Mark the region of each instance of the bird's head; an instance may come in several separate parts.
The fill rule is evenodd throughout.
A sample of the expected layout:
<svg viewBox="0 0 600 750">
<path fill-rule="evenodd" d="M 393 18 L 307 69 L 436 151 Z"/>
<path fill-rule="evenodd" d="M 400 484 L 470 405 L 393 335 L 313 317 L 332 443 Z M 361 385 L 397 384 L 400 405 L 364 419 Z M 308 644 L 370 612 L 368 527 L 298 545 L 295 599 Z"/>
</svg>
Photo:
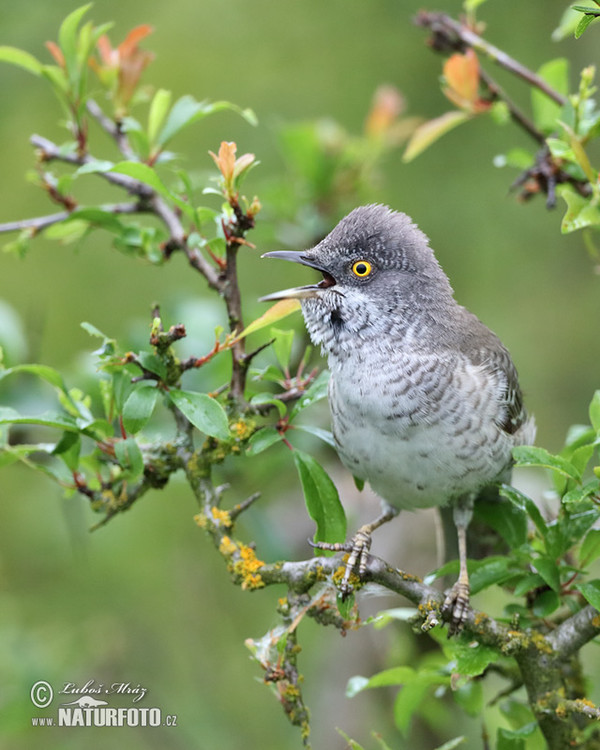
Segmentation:
<svg viewBox="0 0 600 750">
<path fill-rule="evenodd" d="M 434 257 L 427 238 L 406 214 L 395 212 L 383 205 L 367 205 L 356 209 L 349 214 L 316 246 L 305 251 L 273 251 L 261 256 L 292 261 L 319 270 L 323 278 L 316 283 L 288 289 L 265 296 L 262 301 L 296 298 L 301 300 L 305 318 L 314 343 L 323 343 L 325 330 L 332 325 L 338 334 L 343 329 L 352 332 L 377 333 L 389 328 L 389 316 L 397 318 L 413 307 L 436 306 L 452 298 L 452 291 L 447 278 Z"/>
</svg>

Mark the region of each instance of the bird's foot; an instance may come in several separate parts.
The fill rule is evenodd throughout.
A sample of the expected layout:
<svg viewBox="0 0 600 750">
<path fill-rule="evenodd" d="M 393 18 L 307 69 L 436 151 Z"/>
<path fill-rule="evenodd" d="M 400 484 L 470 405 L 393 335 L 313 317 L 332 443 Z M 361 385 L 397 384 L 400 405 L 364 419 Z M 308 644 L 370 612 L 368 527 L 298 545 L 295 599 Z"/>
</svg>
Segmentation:
<svg viewBox="0 0 600 750">
<path fill-rule="evenodd" d="M 465 624 L 469 614 L 472 610 L 470 604 L 470 589 L 468 584 L 459 579 L 452 587 L 447 594 L 442 607 L 442 614 L 449 624 L 449 636 L 453 636 L 461 631 Z"/>
<path fill-rule="evenodd" d="M 351 577 L 354 573 L 359 579 L 363 577 L 366 571 L 369 551 L 371 546 L 371 529 L 367 526 L 359 529 L 353 537 L 348 542 L 341 544 L 340 543 L 332 544 L 324 542 L 310 542 L 311 546 L 319 549 L 338 552 L 343 551 L 350 553 L 345 565 L 344 575 L 338 586 L 341 596 L 343 602 L 354 592 L 354 587 L 351 582 Z"/>
</svg>

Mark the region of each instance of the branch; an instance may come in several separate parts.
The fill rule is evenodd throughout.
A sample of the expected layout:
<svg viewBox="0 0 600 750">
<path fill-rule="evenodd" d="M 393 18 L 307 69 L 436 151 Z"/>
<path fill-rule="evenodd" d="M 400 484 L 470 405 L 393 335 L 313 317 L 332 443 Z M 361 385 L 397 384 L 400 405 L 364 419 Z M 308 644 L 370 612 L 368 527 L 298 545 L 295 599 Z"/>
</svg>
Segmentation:
<svg viewBox="0 0 600 750">
<path fill-rule="evenodd" d="M 0 224 L 0 233 L 5 233 L 15 231 L 21 231 L 27 229 L 31 229 L 37 233 L 54 224 L 66 220 L 70 216 L 72 212 L 66 211 L 49 215 Z M 148 211 L 140 202 L 131 202 L 127 203 L 103 204 L 98 207 L 103 211 L 117 215 L 122 214 L 131 214 L 147 212 Z M 76 210 L 85 210 L 84 206 L 78 206 Z"/>
<path fill-rule="evenodd" d="M 110 135 L 115 141 L 120 151 L 127 160 L 139 161 L 138 157 L 132 149 L 126 134 L 122 129 L 121 123 L 117 123 L 107 116 L 93 99 L 88 99 L 87 104 L 87 110 L 100 125 L 104 131 Z"/>
<path fill-rule="evenodd" d="M 112 172 L 96 172 L 96 174 L 109 182 L 150 203 L 150 208 L 145 210 L 153 212 L 165 225 L 169 233 L 170 238 L 167 244 L 172 249 L 181 249 L 185 251 L 191 266 L 200 272 L 206 279 L 210 287 L 222 293 L 224 285 L 218 273 L 198 251 L 188 246 L 186 232 L 178 216 L 171 208 L 154 190 L 144 183 L 128 176 Z M 40 150 L 42 160 L 47 161 L 58 160 L 78 167 L 97 160 L 90 155 L 80 155 L 73 152 L 65 152 L 55 143 L 39 135 L 33 135 L 30 139 L 31 144 Z"/>
<path fill-rule="evenodd" d="M 539 90 L 561 106 L 567 103 L 567 98 L 558 92 L 539 76 L 512 58 L 506 53 L 488 42 L 466 26 L 456 21 L 444 13 L 420 11 L 414 21 L 417 25 L 431 30 L 433 35 L 430 45 L 437 51 L 455 50 L 462 51 L 468 46 L 484 54 L 499 65 Z"/>
<path fill-rule="evenodd" d="M 47 139 L 34 133 L 30 139 L 30 143 L 41 151 L 41 157 L 43 161 L 49 161 L 56 160 L 78 166 L 97 161 L 95 158 L 88 154 L 84 155 L 80 155 L 74 152 L 64 152 L 58 145 Z M 123 188 L 133 194 L 145 199 L 151 199 L 154 195 L 154 191 L 147 185 L 126 175 L 119 174 L 114 172 L 96 172 L 96 174 L 111 183 Z"/>
<path fill-rule="evenodd" d="M 584 645 L 595 637 L 600 634 L 600 613 L 591 606 L 586 606 L 566 620 L 551 633 L 546 638 L 556 653 L 559 659 L 566 659 L 576 652 Z"/>
</svg>

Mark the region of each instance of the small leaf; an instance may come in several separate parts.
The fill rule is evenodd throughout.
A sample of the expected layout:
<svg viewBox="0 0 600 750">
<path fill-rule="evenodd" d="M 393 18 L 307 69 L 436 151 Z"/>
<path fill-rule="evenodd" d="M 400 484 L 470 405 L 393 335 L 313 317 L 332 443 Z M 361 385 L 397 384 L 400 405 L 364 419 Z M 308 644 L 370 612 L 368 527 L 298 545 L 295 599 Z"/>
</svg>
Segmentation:
<svg viewBox="0 0 600 750">
<path fill-rule="evenodd" d="M 564 199 L 567 205 L 567 210 L 563 217 L 561 224 L 561 232 L 565 234 L 582 229 L 589 226 L 595 226 L 600 224 L 600 208 L 592 203 L 589 198 L 580 195 L 569 185 L 565 184 L 557 187 L 557 194 Z"/>
<path fill-rule="evenodd" d="M 581 565 L 589 565 L 599 557 L 600 557 L 600 529 L 591 529 L 584 538 L 579 551 L 579 559 Z"/>
<path fill-rule="evenodd" d="M 459 736 L 446 742 L 442 745 L 434 749 L 436 750 L 453 750 L 466 742 L 466 736 Z"/>
<path fill-rule="evenodd" d="M 547 557 L 540 557 L 535 559 L 531 562 L 535 568 L 548 586 L 556 592 L 560 593 L 560 576 L 558 567 L 554 559 L 551 559 Z"/>
<path fill-rule="evenodd" d="M 590 419 L 592 426 L 596 432 L 600 433 L 600 390 L 595 391 L 595 392 L 589 407 L 589 413 Z"/>
<path fill-rule="evenodd" d="M 465 122 L 470 118 L 469 114 L 463 111 L 453 110 L 442 115 L 423 124 L 416 128 L 409 142 L 402 158 L 404 162 L 410 162 L 424 151 L 436 141 L 451 130 Z"/>
<path fill-rule="evenodd" d="M 453 642 L 446 643 L 445 646 L 451 656 L 456 662 L 456 667 L 454 671 L 465 676 L 480 676 L 487 668 L 491 664 L 498 661 L 500 654 L 496 649 L 482 644 L 469 638 L 463 636 Z"/>
<path fill-rule="evenodd" d="M 36 75 L 40 75 L 44 66 L 31 54 L 23 50 L 8 46 L 0 46 L 0 62 L 5 62 L 22 68 Z"/>
<path fill-rule="evenodd" d="M 542 132 L 549 133 L 556 130 L 557 120 L 560 116 L 562 106 L 536 88 L 531 89 L 531 101 L 535 124 Z M 569 71 L 569 64 L 567 58 L 559 58 L 548 61 L 536 72 L 544 81 L 558 93 L 566 97 L 568 93 L 569 85 L 568 77 Z"/>
<path fill-rule="evenodd" d="M 273 348 L 277 359 L 282 369 L 286 369 L 288 367 L 291 355 L 294 336 L 295 335 L 293 330 L 282 330 L 272 327 L 271 330 L 271 336 L 274 337 Z"/>
<path fill-rule="evenodd" d="M 165 380 L 167 376 L 167 368 L 165 362 L 160 357 L 153 353 L 146 351 L 140 351 L 137 356 L 138 360 L 143 368 L 159 376 L 163 380 Z"/>
<path fill-rule="evenodd" d="M 545 537 L 547 530 L 547 525 L 542 516 L 536 504 L 528 497 L 518 490 L 511 486 L 507 485 L 501 485 L 500 490 L 500 494 L 513 502 L 516 506 L 525 510 L 542 536 Z"/>
<path fill-rule="evenodd" d="M 557 472 L 562 475 L 574 480 L 579 481 L 581 477 L 580 472 L 568 461 L 559 456 L 550 454 L 548 451 L 542 448 L 533 446 L 519 446 L 513 449 L 513 455 L 518 466 L 537 466 L 550 469 Z"/>
<path fill-rule="evenodd" d="M 336 487 L 326 472 L 313 457 L 296 449 L 293 454 L 295 463 L 301 482 L 308 512 L 317 525 L 316 533 L 314 537 L 315 541 L 321 541 L 331 543 L 344 542 L 346 534 L 346 517 L 338 495 Z"/>
<path fill-rule="evenodd" d="M 600 612 L 600 580 L 594 580 L 584 583 L 576 584 L 576 587 L 587 601 L 597 610 Z"/>
<path fill-rule="evenodd" d="M 453 696 L 454 700 L 465 712 L 469 716 L 474 717 L 481 717 L 484 706 L 482 681 L 469 680 L 453 691 Z M 496 659 L 499 657 L 496 654 Z"/>
<path fill-rule="evenodd" d="M 92 2 L 76 9 L 66 16 L 59 29 L 59 44 L 65 59 L 65 64 L 71 78 L 74 74 L 77 63 L 77 29 L 82 18 L 92 5 Z"/>
<path fill-rule="evenodd" d="M 538 595 L 533 602 L 532 609 L 534 615 L 541 618 L 547 617 L 557 610 L 560 605 L 560 599 L 557 593 L 553 590 L 545 590 Z"/>
<path fill-rule="evenodd" d="M 312 425 L 298 424 L 294 424 L 295 429 L 314 435 L 331 447 L 335 449 L 336 447 L 333 435 L 330 431 Z"/>
<path fill-rule="evenodd" d="M 295 404 L 290 415 L 292 421 L 301 411 L 315 403 L 327 397 L 330 374 L 328 370 L 323 370 L 313 382 L 307 390 Z"/>
<path fill-rule="evenodd" d="M 122 161 L 113 166 L 109 171 L 125 175 L 130 177 L 150 187 L 158 193 L 166 197 L 172 197 L 169 191 L 153 168 L 143 163 L 128 161 Z"/>
<path fill-rule="evenodd" d="M 254 456 L 262 452 L 281 440 L 281 436 L 277 430 L 273 427 L 264 427 L 253 434 L 248 441 L 246 450 L 246 454 Z"/>
<path fill-rule="evenodd" d="M 206 394 L 175 389 L 171 389 L 168 393 L 169 398 L 192 424 L 207 435 L 223 440 L 229 439 L 230 435 L 227 416 L 223 408 L 217 401 Z"/>
<path fill-rule="evenodd" d="M 267 392 L 262 392 L 254 395 L 250 401 L 253 406 L 271 404 L 276 407 L 281 417 L 285 416 L 287 409 L 285 403 L 272 394 Z"/>
<path fill-rule="evenodd" d="M 135 438 L 131 437 L 124 440 L 116 441 L 114 445 L 115 455 L 121 467 L 129 473 L 131 478 L 140 477 L 144 469 L 143 457 Z"/>
<path fill-rule="evenodd" d="M 301 309 L 300 301 L 296 299 L 285 299 L 277 302 L 262 315 L 247 326 L 238 336 L 240 339 L 244 337 L 276 322 Z"/>
<path fill-rule="evenodd" d="M 56 428 L 80 433 L 80 429 L 73 418 L 64 414 L 48 412 L 38 416 L 27 416 L 19 414 L 17 411 L 9 407 L 0 407 L 0 424 L 37 424 L 43 426 Z"/>
<path fill-rule="evenodd" d="M 148 119 L 148 139 L 151 144 L 155 144 L 159 131 L 163 124 L 169 108 L 171 100 L 171 92 L 164 89 L 158 89 L 153 98 L 150 107 Z"/>
<path fill-rule="evenodd" d="M 79 458 L 81 447 L 81 439 L 79 434 L 75 432 L 70 432 L 66 431 L 61 439 L 52 452 L 55 455 L 59 456 L 64 462 L 67 467 L 70 471 L 76 471 L 79 464 Z"/>
<path fill-rule="evenodd" d="M 417 676 L 415 680 L 404 685 L 396 697 L 394 704 L 394 716 L 395 724 L 403 735 L 407 735 L 413 717 L 420 707 L 431 684 L 430 681 L 421 679 Z"/>
<path fill-rule="evenodd" d="M 453 103 L 462 108 L 472 108 L 478 98 L 479 78 L 479 62 L 473 49 L 469 48 L 465 53 L 454 53 L 444 62 L 443 75 L 448 87 L 443 91 Z"/>
<path fill-rule="evenodd" d="M 492 585 L 503 583 L 513 577 L 515 572 L 514 563 L 509 557 L 503 556 L 492 556 L 480 561 L 469 561 L 469 575 L 470 579 L 471 593 L 475 594 Z"/>
<path fill-rule="evenodd" d="M 595 16 L 589 14 L 584 14 L 581 18 L 575 30 L 574 35 L 576 39 L 579 39 L 584 32 L 595 19 Z"/>
<path fill-rule="evenodd" d="M 155 408 L 159 393 L 158 389 L 154 386 L 148 385 L 144 385 L 136 388 L 131 392 L 124 405 L 122 414 L 124 426 L 127 432 L 135 434 L 143 428 L 150 418 Z"/>
</svg>

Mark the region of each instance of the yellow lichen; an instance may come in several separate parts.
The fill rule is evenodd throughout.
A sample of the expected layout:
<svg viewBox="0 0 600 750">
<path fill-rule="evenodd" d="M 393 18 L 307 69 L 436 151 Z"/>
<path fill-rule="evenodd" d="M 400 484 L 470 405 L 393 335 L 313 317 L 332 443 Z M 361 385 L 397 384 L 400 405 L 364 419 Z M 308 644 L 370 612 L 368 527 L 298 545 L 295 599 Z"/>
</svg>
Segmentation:
<svg viewBox="0 0 600 750">
<path fill-rule="evenodd" d="M 207 524 L 207 519 L 204 513 L 197 513 L 193 518 L 193 519 L 200 528 L 205 529 Z"/>
<path fill-rule="evenodd" d="M 235 553 L 238 548 L 236 543 L 231 540 L 229 536 L 224 536 L 221 541 L 219 547 L 219 552 L 224 556 L 230 557 Z"/>
<path fill-rule="evenodd" d="M 548 654 L 552 654 L 553 652 L 552 646 L 548 643 L 547 639 L 540 633 L 535 631 L 531 633 L 531 639 L 536 648 L 541 652 Z"/>
<path fill-rule="evenodd" d="M 214 520 L 226 528 L 230 528 L 232 525 L 232 521 L 229 512 L 225 510 L 220 509 L 215 506 L 211 507 L 211 514 Z"/>
<path fill-rule="evenodd" d="M 591 624 L 596 628 L 600 628 L 600 615 L 595 615 L 592 619 Z"/>
<path fill-rule="evenodd" d="M 245 590 L 252 590 L 264 587 L 264 582 L 257 571 L 266 564 L 258 559 L 254 551 L 250 546 L 244 545 L 239 545 L 239 551 L 240 559 L 234 564 L 233 569 L 236 574 L 242 578 L 241 588 Z"/>
<path fill-rule="evenodd" d="M 239 440 L 243 441 L 248 439 L 252 435 L 255 430 L 255 426 L 241 419 L 230 425 L 230 429 L 234 436 Z"/>
</svg>

